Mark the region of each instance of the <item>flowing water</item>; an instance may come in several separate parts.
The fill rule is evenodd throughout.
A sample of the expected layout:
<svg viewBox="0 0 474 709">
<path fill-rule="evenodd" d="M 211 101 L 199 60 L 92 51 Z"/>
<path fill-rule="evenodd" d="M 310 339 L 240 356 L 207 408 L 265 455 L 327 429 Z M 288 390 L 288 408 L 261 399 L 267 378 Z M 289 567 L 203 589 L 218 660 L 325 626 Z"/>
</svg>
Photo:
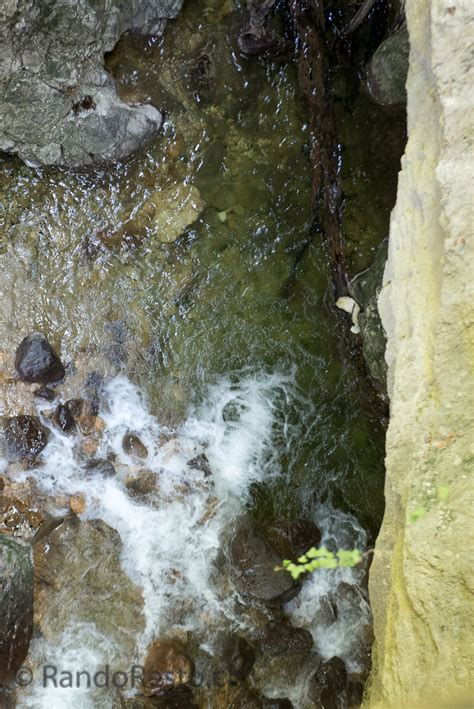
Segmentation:
<svg viewBox="0 0 474 709">
<path fill-rule="evenodd" d="M 47 418 L 54 405 L 31 403 L 51 431 L 50 441 L 36 468 L 15 473 L 15 481 L 34 479 L 40 494 L 49 496 L 58 515 L 64 496 L 81 493 L 87 502 L 80 519 L 101 519 L 121 535 L 121 567 L 143 594 L 143 619 L 137 619 L 132 661 L 139 661 L 152 639 L 184 632 L 198 650 L 213 655 L 215 638 L 225 630 L 251 631 L 257 621 L 224 572 L 222 559 L 239 515 L 247 513 L 262 526 L 303 517 L 317 523 L 328 546 L 365 549 L 373 542 L 383 511 L 383 424 L 375 397 L 343 320 L 334 307 L 325 245 L 313 240 L 299 259 L 311 230 L 308 134 L 293 64 L 244 59 L 237 50 L 236 38 L 241 16 L 232 3 L 214 0 L 198 8 L 192 2 L 160 41 L 124 37 L 106 61 L 127 101 L 150 100 L 165 111 L 164 132 L 139 154 L 116 166 L 83 171 L 33 169 L 4 158 L 0 185 L 4 239 L 1 258 L 2 349 L 10 358 L 24 334 L 39 330 L 59 347 L 68 372 L 62 398 L 83 393 L 83 381 L 100 380 L 100 413 L 105 425 L 96 456 L 113 458 L 118 474 L 114 478 L 86 475 L 83 457 L 78 456 L 79 436 L 61 434 Z M 350 673 L 365 670 L 370 611 L 363 590 L 364 568 L 316 573 L 283 611 L 295 626 L 309 628 L 321 657 L 342 656 Z M 348 138 L 345 181 L 354 185 L 346 232 L 353 238 L 353 269 L 366 267 L 386 225 L 383 206 L 393 201 L 393 180 L 380 191 L 380 153 L 371 172 L 362 149 L 364 100 L 360 98 L 342 116 Z M 36 636 L 28 660 L 33 667 L 45 662 L 91 670 L 123 657 L 107 624 L 74 617 L 74 605 L 66 620 L 60 618 L 53 638 Z M 18 706 L 45 707 L 112 706 L 115 698 L 81 689 L 61 690 L 33 686 L 18 693 Z M 125 482 L 138 465 L 122 448 L 122 438 L 129 430 L 137 433 L 149 452 L 141 465 L 155 479 L 155 490 L 141 499 L 129 495 Z M 309 662 L 291 681 L 272 675 L 259 679 L 259 691 L 269 696 L 287 696 L 301 709 L 312 706 L 308 691 Z M 176 241 L 173 223 L 174 198 L 199 206 Z M 157 232 L 143 216 L 153 199 L 163 220 Z M 187 463 L 204 452 L 209 462 L 210 477 Z M 329 621 L 322 616 L 330 596 L 339 610 Z M 370 191 L 387 196 L 370 203 Z M 355 220 L 358 206 L 368 217 Z"/>
</svg>

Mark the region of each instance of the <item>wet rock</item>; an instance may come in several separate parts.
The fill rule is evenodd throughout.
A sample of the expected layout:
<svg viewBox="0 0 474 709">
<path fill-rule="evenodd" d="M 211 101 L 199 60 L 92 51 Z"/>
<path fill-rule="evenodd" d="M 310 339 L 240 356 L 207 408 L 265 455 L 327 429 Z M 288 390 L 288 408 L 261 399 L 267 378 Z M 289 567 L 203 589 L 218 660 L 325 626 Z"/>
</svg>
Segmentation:
<svg viewBox="0 0 474 709">
<path fill-rule="evenodd" d="M 334 657 L 322 663 L 314 675 L 311 682 L 311 694 L 313 698 L 318 700 L 321 709 L 340 709 L 341 706 L 347 706 L 346 692 L 348 683 L 345 665 L 340 657 Z"/>
<path fill-rule="evenodd" d="M 406 83 L 409 60 L 409 41 L 407 28 L 404 26 L 391 36 L 384 40 L 373 56 L 367 68 L 367 88 L 370 95 L 378 104 L 390 107 L 403 107 L 406 103 Z"/>
<path fill-rule="evenodd" d="M 28 382 L 36 382 L 44 384 L 61 380 L 65 374 L 65 370 L 58 356 L 51 345 L 43 335 L 39 333 L 34 333 L 24 338 L 17 349 L 15 359 L 15 368 L 21 380 Z"/>
<path fill-rule="evenodd" d="M 125 485 L 131 497 L 137 498 L 144 497 L 152 493 L 157 491 L 157 477 L 153 472 L 147 471 L 143 471 L 138 474 L 139 475 L 126 477 Z"/>
<path fill-rule="evenodd" d="M 157 35 L 162 34 L 166 18 L 176 17 L 183 0 L 142 0 L 132 3 L 102 0 L 91 3 L 85 0 L 44 0 L 39 4 L 34 0 L 24 0 L 21 4 L 8 2 L 0 17 L 0 55 L 2 59 L 2 83 L 0 87 L 0 150 L 18 154 L 23 160 L 37 164 L 78 165 L 123 158 L 152 136 L 160 127 L 162 120 L 160 112 L 152 105 L 129 106 L 119 98 L 113 79 L 103 67 L 104 54 L 112 49 L 121 35 L 128 31 Z"/>
<path fill-rule="evenodd" d="M 80 398 L 75 398 L 66 401 L 65 406 L 70 415 L 76 418 L 83 414 L 92 414 L 97 413 L 92 410 L 92 406 L 84 399 Z"/>
<path fill-rule="evenodd" d="M 94 434 L 101 434 L 105 427 L 105 423 L 100 417 L 93 415 L 86 414 L 82 414 L 75 419 L 81 433 L 85 436 L 90 436 Z"/>
<path fill-rule="evenodd" d="M 222 686 L 216 688 L 212 688 L 207 694 L 206 701 L 201 705 L 212 707 L 212 709 L 262 709 L 263 705 L 261 696 L 254 690 L 249 689 L 246 685 L 234 682 L 227 682 Z"/>
<path fill-rule="evenodd" d="M 157 640 L 150 645 L 144 664 L 143 693 L 147 696 L 159 695 L 180 685 L 189 683 L 193 679 L 194 669 L 194 664 L 187 654 L 185 648 L 177 642 L 170 640 Z"/>
<path fill-rule="evenodd" d="M 148 454 L 148 451 L 146 447 L 139 438 L 137 434 L 133 433 L 128 433 L 123 436 L 122 445 L 123 449 L 128 455 L 143 459 L 147 458 Z"/>
<path fill-rule="evenodd" d="M 190 687 L 184 686 L 180 686 L 175 688 L 168 690 L 164 696 L 159 696 L 147 697 L 139 696 L 121 700 L 120 709 L 199 709 L 199 705 L 194 702 L 193 693 Z"/>
<path fill-rule="evenodd" d="M 279 555 L 281 560 L 290 558 L 291 559 L 301 555 L 313 546 L 319 546 L 321 539 L 321 532 L 312 522 L 302 519 L 298 519 L 292 522 L 275 524 L 265 530 L 265 536 L 275 550 Z"/>
<path fill-rule="evenodd" d="M 289 699 L 285 698 L 281 698 L 267 699 L 265 698 L 263 702 L 262 709 L 293 709 L 293 704 Z"/>
<path fill-rule="evenodd" d="M 297 595 L 301 588 L 301 584 L 295 584 L 288 573 L 275 571 L 275 567 L 281 564 L 281 559 L 278 555 L 258 534 L 256 529 L 249 520 L 244 520 L 236 531 L 230 545 L 230 557 L 235 583 L 239 591 L 271 606 L 277 606 L 289 601 Z"/>
<path fill-rule="evenodd" d="M 303 628 L 296 628 L 290 625 L 283 623 L 270 623 L 263 628 L 259 636 L 259 650 L 267 657 L 275 657 L 279 655 L 283 655 L 289 652 L 295 652 L 309 655 L 313 648 L 314 642 L 311 633 L 307 630 Z"/>
<path fill-rule="evenodd" d="M 153 194 L 145 207 L 147 211 L 148 221 L 159 241 L 166 243 L 172 243 L 190 226 L 198 219 L 204 209 L 205 204 L 201 197 L 199 190 L 194 186 L 181 183 L 158 191 Z"/>
<path fill-rule="evenodd" d="M 56 392 L 51 388 L 46 386 L 42 386 L 34 391 L 34 395 L 38 398 L 42 399 L 46 401 L 51 402 L 56 398 Z"/>
<path fill-rule="evenodd" d="M 76 423 L 74 417 L 71 412 L 68 406 L 64 404 L 58 404 L 55 410 L 52 418 L 53 422 L 62 432 L 67 433 L 73 433 L 76 429 Z"/>
<path fill-rule="evenodd" d="M 385 360 L 386 338 L 378 310 L 378 298 L 382 285 L 383 277 L 387 255 L 388 243 L 386 239 L 381 245 L 378 250 L 373 263 L 368 269 L 354 278 L 350 285 L 351 293 L 361 309 L 358 318 L 358 322 L 362 339 L 363 353 L 373 379 L 382 391 L 386 393 L 387 365 Z"/>
<path fill-rule="evenodd" d="M 14 417 L 4 417 L 0 419 L 0 449 L 4 448 L 6 456 L 10 461 L 19 460 L 23 458 L 34 458 L 46 447 L 48 440 L 48 431 L 41 424 L 38 417 L 22 415 Z"/>
<path fill-rule="evenodd" d="M 364 691 L 365 680 L 355 674 L 350 674 L 347 689 L 347 704 L 349 709 L 359 709 L 362 703 Z"/>
<path fill-rule="evenodd" d="M 208 457 L 203 453 L 196 456 L 187 462 L 188 467 L 199 471 L 203 473 L 207 477 L 211 475 L 211 470 Z"/>
<path fill-rule="evenodd" d="M 93 459 L 88 461 L 85 466 L 87 471 L 90 471 L 97 475 L 101 475 L 104 477 L 112 477 L 116 475 L 116 471 L 115 467 L 111 461 L 104 459 Z"/>
<path fill-rule="evenodd" d="M 69 499 L 69 508 L 72 514 L 78 515 L 84 513 L 86 508 L 86 502 L 84 496 L 80 493 L 76 493 L 78 494 L 72 495 Z"/>
<path fill-rule="evenodd" d="M 256 657 L 255 649 L 245 638 L 235 635 L 228 638 L 224 644 L 222 650 L 222 656 L 223 662 L 231 674 L 241 680 L 246 679 L 253 667 Z"/>
<path fill-rule="evenodd" d="M 94 625 L 99 633 L 109 637 L 111 645 L 109 660 L 111 666 L 126 666 L 135 652 L 135 639 L 144 629 L 143 602 L 141 590 L 134 584 L 122 569 L 121 560 L 122 543 L 118 532 L 99 520 L 81 521 L 78 517 L 68 516 L 63 522 L 40 540 L 34 547 L 36 592 L 35 597 L 35 621 L 47 640 L 53 644 L 58 644 L 72 617 L 79 624 Z"/>
<path fill-rule="evenodd" d="M 8 485 L 8 487 L 0 496 L 0 532 L 5 532 L 10 533 L 25 539 L 30 539 L 44 520 L 44 514 L 38 507 L 37 502 L 32 500 L 29 491 L 18 489 L 19 485 Z"/>
<path fill-rule="evenodd" d="M 27 653 L 32 632 L 33 622 L 33 605 L 34 575 L 31 550 L 30 546 L 5 535 L 0 535 L 0 626 L 1 630 L 0 641 L 0 684 L 9 683 L 23 663 Z"/>
</svg>

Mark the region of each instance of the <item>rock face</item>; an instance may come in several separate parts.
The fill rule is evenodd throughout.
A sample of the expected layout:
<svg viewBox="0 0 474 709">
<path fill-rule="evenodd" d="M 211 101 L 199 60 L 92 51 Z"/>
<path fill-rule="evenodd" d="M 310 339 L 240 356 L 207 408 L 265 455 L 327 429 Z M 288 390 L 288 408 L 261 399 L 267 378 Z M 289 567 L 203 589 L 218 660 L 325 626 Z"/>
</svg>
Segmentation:
<svg viewBox="0 0 474 709">
<path fill-rule="evenodd" d="M 127 31 L 157 35 L 162 34 L 165 18 L 176 17 L 183 0 L 135 0 L 126 3 L 116 0 L 7 0 L 0 9 L 0 150 L 17 154 L 25 161 L 36 164 L 82 165 L 99 160 L 113 160 L 125 157 L 159 128 L 162 120 L 160 112 L 151 105 L 128 106 L 118 97 L 114 82 L 103 66 L 103 53 L 111 51 L 121 34 Z"/>
<path fill-rule="evenodd" d="M 474 658 L 469 618 L 474 588 L 471 559 L 473 491 L 471 483 L 474 397 L 472 328 L 474 319 L 474 251 L 472 239 L 472 156 L 473 114 L 472 106 L 474 7 L 470 1 L 407 0 L 406 9 L 411 48 L 408 81 L 408 142 L 399 179 L 397 203 L 392 214 L 388 261 L 378 305 L 387 336 L 388 388 L 391 401 L 391 417 L 387 438 L 386 512 L 371 568 L 369 587 L 374 617 L 375 647 L 373 669 L 364 706 L 368 707 L 439 706 L 444 700 L 469 702 L 474 681 Z"/>
<path fill-rule="evenodd" d="M 17 671 L 21 666 L 26 656 L 33 628 L 33 567 L 31 549 L 28 545 L 0 533 L 0 626 L 1 630 L 0 645 L 0 684 L 9 683 Z"/>
</svg>

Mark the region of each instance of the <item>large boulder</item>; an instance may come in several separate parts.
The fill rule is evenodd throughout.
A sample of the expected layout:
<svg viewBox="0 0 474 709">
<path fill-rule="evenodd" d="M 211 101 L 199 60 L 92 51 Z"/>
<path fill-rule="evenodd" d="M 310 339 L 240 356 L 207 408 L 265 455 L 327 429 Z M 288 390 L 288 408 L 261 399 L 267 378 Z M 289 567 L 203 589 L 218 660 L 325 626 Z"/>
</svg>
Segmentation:
<svg viewBox="0 0 474 709">
<path fill-rule="evenodd" d="M 0 541 L 0 684 L 6 684 L 10 682 L 22 664 L 26 656 L 31 638 L 33 623 L 33 604 L 34 576 L 31 549 L 29 545 L 1 533 Z"/>
<path fill-rule="evenodd" d="M 281 564 L 282 560 L 275 550 L 260 535 L 250 520 L 245 518 L 236 531 L 230 545 L 230 558 L 235 585 L 240 592 L 256 600 L 271 606 L 278 606 L 289 601 L 297 595 L 301 588 L 301 584 L 295 583 L 287 572 L 274 570 Z"/>
<path fill-rule="evenodd" d="M 53 348 L 46 338 L 40 333 L 34 333 L 25 337 L 20 344 L 17 349 L 15 357 L 15 368 L 20 379 L 26 382 L 34 382 L 45 384 L 58 381 L 63 378 L 65 374 L 65 370 L 58 356 Z"/>
<path fill-rule="evenodd" d="M 17 154 L 25 161 L 35 164 L 81 165 L 99 160 L 117 160 L 129 154 L 160 127 L 162 120 L 160 112 L 151 105 L 130 106 L 119 99 L 113 79 L 103 68 L 104 53 L 111 51 L 121 34 L 127 31 L 157 35 L 163 32 L 165 19 L 175 17 L 182 6 L 182 0 L 134 0 L 126 3 L 119 0 L 9 0 L 0 7 L 0 150 Z"/>
</svg>

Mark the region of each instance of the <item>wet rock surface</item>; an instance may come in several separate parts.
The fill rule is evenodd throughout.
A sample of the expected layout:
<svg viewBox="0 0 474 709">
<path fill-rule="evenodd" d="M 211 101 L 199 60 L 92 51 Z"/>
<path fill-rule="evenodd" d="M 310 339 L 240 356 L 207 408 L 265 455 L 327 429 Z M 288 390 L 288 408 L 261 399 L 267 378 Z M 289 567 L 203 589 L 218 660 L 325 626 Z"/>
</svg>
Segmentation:
<svg viewBox="0 0 474 709">
<path fill-rule="evenodd" d="M 128 31 L 158 35 L 164 30 L 164 18 L 176 17 L 183 0 L 165 0 L 131 3 L 82 0 L 75 2 L 71 0 L 27 0 L 22 3 L 8 3 L 0 16 L 0 77 L 2 81 L 0 91 L 0 150 L 18 154 L 25 161 L 38 164 L 82 165 L 99 160 L 116 160 L 130 153 L 159 128 L 162 120 L 160 112 L 152 105 L 129 106 L 118 97 L 114 82 L 103 66 L 103 54 L 111 50 L 122 33 Z"/>
<path fill-rule="evenodd" d="M 321 664 L 312 678 L 311 687 L 311 693 L 314 699 L 319 703 L 316 705 L 322 709 L 339 709 L 347 705 L 347 697 L 346 695 L 348 682 L 347 673 L 344 662 L 338 657 L 334 657 Z"/>
<path fill-rule="evenodd" d="M 18 460 L 25 458 L 34 458 L 46 447 L 48 440 L 48 431 L 41 423 L 38 417 L 25 415 L 13 417 L 0 417 L 0 452 L 3 448 L 5 456 L 11 461 Z"/>
<path fill-rule="evenodd" d="M 17 349 L 15 359 L 15 368 L 20 379 L 27 382 L 34 382 L 45 384 L 58 381 L 63 378 L 65 374 L 65 370 L 58 356 L 49 342 L 41 333 L 34 333 L 24 338 Z"/>
<path fill-rule="evenodd" d="M 117 532 L 101 520 L 80 521 L 77 517 L 69 517 L 36 544 L 34 550 L 36 583 L 35 618 L 42 632 L 50 642 L 57 644 L 72 618 L 78 623 L 93 623 L 98 631 L 112 639 L 110 663 L 128 662 L 134 651 L 136 636 L 144 627 L 142 594 L 123 571 L 120 561 L 121 541 Z"/>
<path fill-rule="evenodd" d="M 367 68 L 367 88 L 370 95 L 375 101 L 381 105 L 393 108 L 399 108 L 404 106 L 406 102 L 406 83 L 409 59 L 409 41 L 407 28 L 404 26 L 384 41 L 376 51 Z"/>
<path fill-rule="evenodd" d="M 378 387 L 385 392 L 387 385 L 387 365 L 385 359 L 386 337 L 378 310 L 377 300 L 381 290 L 388 249 L 388 242 L 384 241 L 378 249 L 373 263 L 368 269 L 354 278 L 350 285 L 351 293 L 361 309 L 358 318 L 358 322 L 362 339 L 363 353 L 371 374 Z"/>
<path fill-rule="evenodd" d="M 13 678 L 16 672 L 21 666 L 26 656 L 33 629 L 33 602 L 34 576 L 31 547 L 4 534 L 0 534 L 0 684 L 9 683 Z"/>
<path fill-rule="evenodd" d="M 286 523 L 279 523 L 265 529 L 265 536 L 282 559 L 292 559 L 302 554 L 313 546 L 318 546 L 321 540 L 321 533 L 317 526 L 308 520 L 302 519 L 298 519 L 294 521 Z"/>
<path fill-rule="evenodd" d="M 255 527 L 248 519 L 244 520 L 236 530 L 230 545 L 230 558 L 236 586 L 242 592 L 257 600 L 272 606 L 281 605 L 295 597 L 300 592 L 301 584 L 295 584 L 288 573 L 275 571 L 275 567 L 281 564 L 281 559 L 278 555 L 260 535 Z"/>
<path fill-rule="evenodd" d="M 159 695 L 179 686 L 189 683 L 193 679 L 194 669 L 194 664 L 182 645 L 172 640 L 157 640 L 149 647 L 144 664 L 143 692 L 145 696 Z"/>
<path fill-rule="evenodd" d="M 128 455 L 143 459 L 145 459 L 148 455 L 148 451 L 146 447 L 140 439 L 137 434 L 133 433 L 128 433 L 123 437 L 122 444 L 123 449 Z"/>
<path fill-rule="evenodd" d="M 243 680 L 250 674 L 256 658 L 255 648 L 245 638 L 235 635 L 228 638 L 223 644 L 222 653 L 223 662 L 231 674 L 241 680 Z"/>
</svg>

